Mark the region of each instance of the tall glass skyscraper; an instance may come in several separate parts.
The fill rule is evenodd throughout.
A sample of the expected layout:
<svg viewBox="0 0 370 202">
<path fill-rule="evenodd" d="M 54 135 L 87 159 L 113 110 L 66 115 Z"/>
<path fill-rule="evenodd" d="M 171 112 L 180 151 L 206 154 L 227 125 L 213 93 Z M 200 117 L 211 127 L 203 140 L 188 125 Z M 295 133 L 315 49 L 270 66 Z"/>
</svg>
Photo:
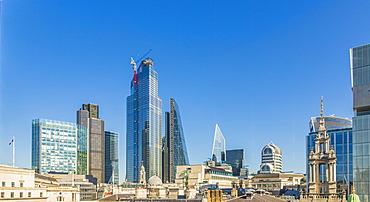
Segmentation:
<svg viewBox="0 0 370 202">
<path fill-rule="evenodd" d="M 178 106 L 174 99 L 170 99 L 170 112 L 166 112 L 166 134 L 164 138 L 163 145 L 163 178 L 162 178 L 164 182 L 175 182 L 176 166 L 183 165 L 189 165 L 188 155 L 185 140 L 181 119 L 179 107 Z"/>
<path fill-rule="evenodd" d="M 233 176 L 240 176 L 240 171 L 244 163 L 244 149 L 235 149 L 231 150 L 226 150 L 226 163 L 231 165 L 232 167 Z"/>
<path fill-rule="evenodd" d="M 127 97 L 127 129 L 126 176 L 126 180 L 130 182 L 139 182 L 141 165 L 144 165 L 147 174 L 146 179 L 154 175 L 162 176 L 162 101 L 158 96 L 158 73 L 154 70 L 153 61 L 150 57 L 142 61 L 136 75 L 136 63 L 134 66 L 134 76 L 130 86 L 131 90 L 131 95 Z"/>
<path fill-rule="evenodd" d="M 119 134 L 115 132 L 109 131 L 105 131 L 105 183 L 111 183 L 118 184 L 119 182 L 119 160 L 118 156 L 119 144 Z"/>
<path fill-rule="evenodd" d="M 353 95 L 353 108 L 354 112 L 353 123 L 353 170 L 356 193 L 359 195 L 362 202 L 366 202 L 370 201 L 370 44 L 349 49 L 350 51 L 350 57 L 351 79 Z"/>
<path fill-rule="evenodd" d="M 212 160 L 216 162 L 226 161 L 226 144 L 225 139 L 218 125 L 219 124 L 216 124 L 214 136 L 214 140 L 212 154 Z"/>
<path fill-rule="evenodd" d="M 32 122 L 32 167 L 37 173 L 59 172 L 77 172 L 77 154 L 80 150 L 77 149 L 78 139 L 86 138 L 87 131 L 86 127 L 78 126 L 74 123 L 44 119 L 34 119 Z M 83 169 L 83 165 L 81 165 L 81 169 Z"/>
</svg>

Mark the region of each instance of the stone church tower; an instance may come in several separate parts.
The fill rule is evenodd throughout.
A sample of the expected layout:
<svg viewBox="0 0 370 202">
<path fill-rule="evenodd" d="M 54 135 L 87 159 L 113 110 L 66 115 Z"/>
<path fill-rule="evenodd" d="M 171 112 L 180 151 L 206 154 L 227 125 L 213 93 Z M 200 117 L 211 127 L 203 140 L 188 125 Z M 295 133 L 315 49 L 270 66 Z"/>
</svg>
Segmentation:
<svg viewBox="0 0 370 202">
<path fill-rule="evenodd" d="M 336 157 L 335 152 L 333 148 L 329 148 L 330 143 L 330 139 L 326 131 L 324 119 L 324 110 L 323 99 L 321 96 L 321 107 L 320 118 L 318 133 L 315 139 L 315 148 L 310 151 L 308 162 L 309 160 L 310 176 L 308 187 L 309 194 L 333 194 L 337 193 L 336 174 Z"/>
</svg>

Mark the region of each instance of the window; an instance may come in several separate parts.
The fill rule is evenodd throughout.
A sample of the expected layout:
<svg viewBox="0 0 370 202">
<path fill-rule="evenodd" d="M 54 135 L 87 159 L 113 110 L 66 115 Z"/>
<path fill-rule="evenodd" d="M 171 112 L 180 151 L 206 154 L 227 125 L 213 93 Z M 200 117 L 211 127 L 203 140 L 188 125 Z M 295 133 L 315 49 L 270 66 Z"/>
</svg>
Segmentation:
<svg viewBox="0 0 370 202">
<path fill-rule="evenodd" d="M 40 197 L 43 197 L 43 193 L 41 191 L 40 193 Z"/>
<path fill-rule="evenodd" d="M 1 192 L 1 196 L 0 197 L 3 198 L 5 197 L 5 192 Z"/>
<path fill-rule="evenodd" d="M 20 198 L 24 197 L 23 196 L 23 192 L 20 192 Z"/>
<path fill-rule="evenodd" d="M 31 197 L 31 192 L 28 192 L 28 197 Z"/>
<path fill-rule="evenodd" d="M 5 187 L 6 186 L 6 182 L 4 180 L 2 183 L 2 187 Z"/>
<path fill-rule="evenodd" d="M 15 182 L 11 182 L 11 187 L 15 187 Z"/>
<path fill-rule="evenodd" d="M 11 192 L 11 198 L 14 198 L 14 192 Z"/>
<path fill-rule="evenodd" d="M 20 187 L 23 187 L 23 182 L 20 182 Z"/>
</svg>

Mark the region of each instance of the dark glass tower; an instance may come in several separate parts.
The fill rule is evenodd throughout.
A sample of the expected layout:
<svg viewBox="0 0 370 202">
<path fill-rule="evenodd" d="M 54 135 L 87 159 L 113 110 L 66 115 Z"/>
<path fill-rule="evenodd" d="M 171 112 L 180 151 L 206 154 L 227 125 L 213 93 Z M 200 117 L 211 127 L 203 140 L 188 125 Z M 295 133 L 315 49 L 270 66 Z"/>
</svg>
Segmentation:
<svg viewBox="0 0 370 202">
<path fill-rule="evenodd" d="M 188 155 L 185 140 L 181 119 L 179 108 L 177 104 L 174 99 L 170 99 L 170 112 L 166 112 L 166 134 L 164 138 L 163 149 L 163 182 L 175 182 L 176 166 L 183 165 L 189 165 Z"/>
<path fill-rule="evenodd" d="M 109 131 L 105 131 L 105 183 L 111 183 L 118 184 L 119 182 L 119 169 L 118 164 L 119 160 L 118 156 L 119 134 L 115 132 Z"/>
<path fill-rule="evenodd" d="M 130 182 L 139 182 L 141 165 L 144 165 L 147 174 L 146 179 L 154 175 L 162 176 L 162 101 L 158 96 L 158 73 L 154 70 L 153 61 L 150 57 L 141 62 L 137 75 L 136 72 L 136 65 L 133 61 L 134 69 L 134 77 L 131 83 L 131 95 L 127 97 L 127 129 L 126 176 L 126 180 Z"/>
<path fill-rule="evenodd" d="M 104 121 L 99 118 L 99 109 L 98 105 L 92 104 L 83 104 L 81 109 L 77 111 L 77 124 L 88 128 L 88 134 L 87 139 L 88 143 L 87 150 L 87 174 L 92 175 L 97 178 L 99 183 L 103 183 L 104 181 L 105 146 L 105 142 Z"/>
<path fill-rule="evenodd" d="M 244 150 L 242 149 L 235 149 L 233 150 L 226 150 L 226 163 L 231 165 L 232 166 L 233 176 L 240 176 L 240 171 L 244 163 Z"/>
</svg>

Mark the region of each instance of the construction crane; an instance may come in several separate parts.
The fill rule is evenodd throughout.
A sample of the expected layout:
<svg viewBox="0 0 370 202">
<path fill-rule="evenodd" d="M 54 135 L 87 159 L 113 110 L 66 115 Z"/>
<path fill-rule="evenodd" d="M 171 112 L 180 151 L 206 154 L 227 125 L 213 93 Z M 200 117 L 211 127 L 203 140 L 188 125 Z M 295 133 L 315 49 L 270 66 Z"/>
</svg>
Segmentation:
<svg viewBox="0 0 370 202">
<path fill-rule="evenodd" d="M 137 60 L 136 61 L 132 58 L 134 57 L 131 57 L 131 61 L 130 64 L 134 66 L 132 68 L 134 71 L 134 85 L 137 85 L 137 68 L 136 64 L 140 62 L 142 62 L 140 61 L 144 59 L 144 57 L 146 57 L 152 50 L 153 49 L 149 49 L 144 55 Z"/>
</svg>

